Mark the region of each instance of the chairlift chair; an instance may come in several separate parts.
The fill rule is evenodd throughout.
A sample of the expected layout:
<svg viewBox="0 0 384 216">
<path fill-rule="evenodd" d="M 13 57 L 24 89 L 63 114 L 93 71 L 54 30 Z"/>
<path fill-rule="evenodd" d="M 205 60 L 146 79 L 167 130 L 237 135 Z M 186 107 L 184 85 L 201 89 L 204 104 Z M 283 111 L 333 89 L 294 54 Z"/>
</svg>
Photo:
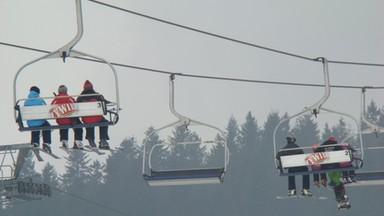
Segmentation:
<svg viewBox="0 0 384 216">
<path fill-rule="evenodd" d="M 77 34 L 70 42 L 61 48 L 36 59 L 25 64 L 19 69 L 14 78 L 13 86 L 14 108 L 14 117 L 19 126 L 19 131 L 28 131 L 41 130 L 58 129 L 82 127 L 102 126 L 109 125 L 115 125 L 118 121 L 119 117 L 118 114 L 121 108 L 120 107 L 119 90 L 117 72 L 111 63 L 104 59 L 90 54 L 72 49 L 81 38 L 83 33 L 83 25 L 81 5 L 81 0 L 76 0 L 77 24 Z M 54 58 L 62 58 L 64 63 L 67 57 L 75 58 L 86 57 L 91 59 L 108 65 L 114 77 L 115 93 L 115 102 L 107 104 L 103 102 L 76 103 L 76 107 L 70 115 L 60 116 L 55 116 L 50 111 L 55 108 L 53 105 L 26 107 L 21 103 L 27 100 L 34 100 L 32 99 L 17 99 L 17 84 L 19 75 L 29 66 L 45 59 Z M 55 125 L 39 127 L 29 127 L 23 123 L 23 121 L 37 119 L 49 119 L 75 117 L 91 116 L 93 115 L 106 115 L 109 120 L 108 122 L 103 122 L 91 124 L 65 125 Z M 44 97 L 47 99 L 51 99 L 55 97 Z M 75 95 L 71 95 L 71 97 L 76 97 Z"/>
<path fill-rule="evenodd" d="M 294 115 L 281 120 L 274 129 L 273 136 L 274 156 L 276 168 L 278 169 L 280 176 L 290 176 L 317 173 L 331 171 L 344 171 L 357 169 L 361 167 L 363 158 L 362 138 L 359 124 L 357 120 L 351 115 L 329 109 L 322 107 L 322 106 L 326 101 L 329 97 L 330 93 L 330 87 L 328 67 L 328 63 L 326 58 L 321 57 L 316 60 L 320 60 L 323 64 L 323 69 L 325 88 L 325 92 L 322 98 L 317 102 L 313 105 Z M 350 150 L 335 151 L 325 153 L 328 155 L 321 155 L 318 153 L 309 152 L 304 154 L 296 155 L 283 156 L 278 159 L 275 158 L 278 151 L 285 151 L 282 149 L 278 150 L 276 142 L 277 131 L 281 125 L 285 122 L 296 117 L 311 114 L 316 116 L 321 113 L 319 111 L 323 111 L 340 115 L 345 116 L 351 119 L 356 123 L 359 134 L 359 140 L 361 148 L 361 155 L 362 155 L 360 160 L 356 160 L 353 167 L 345 168 L 341 168 L 329 170 L 312 170 L 311 165 L 319 165 L 329 163 L 333 163 L 352 162 L 354 159 Z M 308 171 L 291 173 L 287 172 L 287 168 L 295 167 L 299 167 L 301 166 L 308 166 Z M 315 164 L 307 159 L 313 157 L 326 157 L 326 159 L 315 162 Z M 304 151 L 308 149 L 312 149 L 312 147 L 301 147 Z"/>
<path fill-rule="evenodd" d="M 171 111 L 178 119 L 177 121 L 164 126 L 157 129 L 148 134 L 144 141 L 143 154 L 143 169 L 142 167 L 143 177 L 149 186 L 165 186 L 184 185 L 207 184 L 222 183 L 224 175 L 226 171 L 229 158 L 226 137 L 225 133 L 218 128 L 202 122 L 191 119 L 180 114 L 174 109 L 174 74 L 171 74 L 169 82 L 169 95 L 170 99 L 169 106 Z M 153 166 L 152 160 L 155 149 L 164 147 L 167 145 L 199 145 L 204 143 L 209 144 L 215 144 L 222 145 L 224 149 L 224 153 L 222 166 L 205 168 L 200 167 L 184 169 L 172 169 L 164 170 Z M 196 141 L 192 142 L 188 141 L 177 141 L 173 143 L 167 142 L 160 143 L 149 146 L 149 141 L 152 136 L 167 128 L 171 128 L 175 126 L 183 126 L 187 127 L 191 125 L 197 125 L 213 129 L 221 135 L 222 140 L 204 141 Z"/>
</svg>

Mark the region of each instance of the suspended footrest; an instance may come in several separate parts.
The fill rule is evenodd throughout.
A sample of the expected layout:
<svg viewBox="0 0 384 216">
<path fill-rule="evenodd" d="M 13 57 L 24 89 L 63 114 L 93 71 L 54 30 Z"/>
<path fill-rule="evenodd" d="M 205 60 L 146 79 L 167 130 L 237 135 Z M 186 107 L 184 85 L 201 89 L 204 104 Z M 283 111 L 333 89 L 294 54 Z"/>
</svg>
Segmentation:
<svg viewBox="0 0 384 216">
<path fill-rule="evenodd" d="M 222 183 L 224 174 L 224 168 L 211 168 L 207 169 L 183 170 L 155 171 L 151 170 L 151 176 L 144 175 L 144 178 L 147 182 L 149 186 L 170 186 L 183 185 L 206 184 L 211 184 Z"/>
</svg>

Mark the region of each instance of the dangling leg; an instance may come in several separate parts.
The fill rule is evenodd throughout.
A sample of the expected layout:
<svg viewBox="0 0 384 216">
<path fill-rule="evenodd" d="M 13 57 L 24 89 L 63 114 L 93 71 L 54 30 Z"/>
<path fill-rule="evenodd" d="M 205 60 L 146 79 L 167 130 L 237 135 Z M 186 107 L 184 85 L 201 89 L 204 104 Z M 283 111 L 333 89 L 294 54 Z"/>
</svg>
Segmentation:
<svg viewBox="0 0 384 216">
<path fill-rule="evenodd" d="M 296 195 L 296 187 L 295 180 L 295 176 L 288 176 L 288 196 L 291 196 Z"/>
<path fill-rule="evenodd" d="M 43 150 L 47 151 L 48 152 L 52 153 L 51 146 L 50 147 L 51 143 L 51 130 L 44 130 L 42 131 L 43 137 Z M 51 125 L 47 122 L 43 125 L 45 126 L 49 126 Z"/>
<path fill-rule="evenodd" d="M 110 149 L 109 145 L 110 144 L 106 141 L 109 140 L 108 131 L 108 126 L 103 126 L 99 127 L 99 136 L 100 140 L 99 144 L 99 148 L 104 149 Z"/>
<path fill-rule="evenodd" d="M 93 144 L 96 145 L 94 144 L 95 134 L 94 127 L 87 127 L 86 130 L 86 135 L 85 137 L 88 141 L 91 146 L 93 146 Z"/>
<path fill-rule="evenodd" d="M 341 209 L 345 209 L 350 208 L 349 199 L 346 194 L 344 185 L 341 181 L 340 179 L 342 175 L 342 173 L 340 172 L 332 172 L 328 174 L 334 186 L 333 187 L 336 200 L 338 203 L 338 208 Z"/>
<path fill-rule="evenodd" d="M 68 148 L 68 129 L 60 129 L 60 141 L 62 145 L 64 148 Z"/>
<path fill-rule="evenodd" d="M 31 134 L 31 145 L 34 147 L 39 147 L 40 143 L 40 131 L 32 131 Z"/>
<path fill-rule="evenodd" d="M 302 184 L 303 184 L 302 191 L 302 195 L 305 196 L 312 196 L 312 194 L 309 189 L 310 189 L 310 179 L 309 175 L 303 175 L 302 180 L 303 181 Z"/>
</svg>

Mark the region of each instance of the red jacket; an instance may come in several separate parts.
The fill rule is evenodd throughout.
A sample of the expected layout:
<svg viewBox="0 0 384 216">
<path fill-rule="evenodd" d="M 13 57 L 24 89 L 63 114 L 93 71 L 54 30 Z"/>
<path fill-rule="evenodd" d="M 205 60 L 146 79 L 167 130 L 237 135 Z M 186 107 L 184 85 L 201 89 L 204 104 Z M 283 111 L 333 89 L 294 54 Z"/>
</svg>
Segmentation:
<svg viewBox="0 0 384 216">
<path fill-rule="evenodd" d="M 77 102 L 89 102 L 102 101 L 106 101 L 102 95 L 88 95 L 91 94 L 99 94 L 92 89 L 87 89 L 89 90 L 83 90 L 85 91 L 81 92 L 81 97 L 80 95 L 77 99 Z M 82 117 L 82 121 L 87 124 L 92 123 L 96 123 L 101 122 L 106 120 L 104 118 L 101 114 L 100 116 L 90 116 Z"/>
<path fill-rule="evenodd" d="M 53 105 L 58 105 L 51 109 L 50 113 L 51 112 L 53 116 L 57 118 L 56 120 L 56 122 L 60 125 L 74 124 L 77 122 L 77 118 L 58 118 L 56 117 L 63 117 L 70 114 L 71 113 L 76 111 L 73 105 L 76 103 L 75 99 L 71 97 L 70 98 L 67 93 L 59 93 L 56 98 L 55 97 L 51 103 Z M 55 107 L 61 107 L 61 109 L 55 109 Z M 64 97 L 67 96 L 68 96 L 68 97 Z"/>
</svg>

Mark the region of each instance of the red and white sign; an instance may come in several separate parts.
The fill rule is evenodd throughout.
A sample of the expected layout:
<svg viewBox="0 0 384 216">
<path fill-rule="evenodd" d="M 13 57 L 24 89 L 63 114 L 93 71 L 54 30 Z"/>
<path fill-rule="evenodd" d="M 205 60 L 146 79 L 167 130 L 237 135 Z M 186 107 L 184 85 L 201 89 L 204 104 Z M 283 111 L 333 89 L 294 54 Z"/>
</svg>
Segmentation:
<svg viewBox="0 0 384 216">
<path fill-rule="evenodd" d="M 310 165 L 314 165 L 319 164 L 329 159 L 329 157 L 327 153 L 328 152 L 316 152 L 318 153 L 313 153 L 305 157 L 305 160 L 306 164 Z"/>
<path fill-rule="evenodd" d="M 75 103 L 66 103 L 64 104 L 59 104 L 51 108 L 50 111 L 49 111 L 54 118 L 62 118 L 68 116 L 77 111 L 77 108 Z"/>
</svg>

